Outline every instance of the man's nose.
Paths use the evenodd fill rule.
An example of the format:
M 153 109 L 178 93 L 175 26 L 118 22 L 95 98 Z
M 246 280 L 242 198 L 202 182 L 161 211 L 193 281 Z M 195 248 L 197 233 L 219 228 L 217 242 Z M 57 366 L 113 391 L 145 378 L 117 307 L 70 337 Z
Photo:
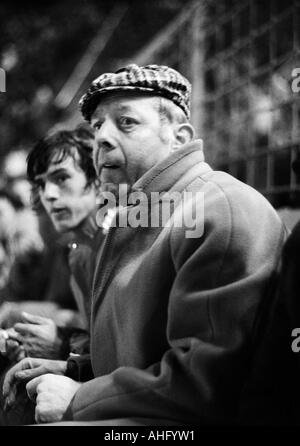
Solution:
M 49 201 L 53 201 L 57 199 L 59 195 L 59 189 L 57 185 L 55 183 L 51 182 L 47 182 L 45 183 L 44 192 L 44 196 L 45 200 Z
M 101 126 L 95 133 L 95 142 L 99 149 L 103 149 L 107 151 L 112 150 L 115 146 L 115 141 L 114 137 L 115 133 L 115 128 L 113 124 L 109 121 L 105 121 Z

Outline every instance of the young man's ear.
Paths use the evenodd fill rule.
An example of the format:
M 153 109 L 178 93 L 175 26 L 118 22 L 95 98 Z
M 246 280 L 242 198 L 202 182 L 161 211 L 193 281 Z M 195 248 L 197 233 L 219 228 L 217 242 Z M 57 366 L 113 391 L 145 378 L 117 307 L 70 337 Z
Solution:
M 179 148 L 183 145 L 190 142 L 194 139 L 195 135 L 195 131 L 192 125 L 188 123 L 183 123 L 178 125 L 175 131 L 175 136 L 174 149 Z

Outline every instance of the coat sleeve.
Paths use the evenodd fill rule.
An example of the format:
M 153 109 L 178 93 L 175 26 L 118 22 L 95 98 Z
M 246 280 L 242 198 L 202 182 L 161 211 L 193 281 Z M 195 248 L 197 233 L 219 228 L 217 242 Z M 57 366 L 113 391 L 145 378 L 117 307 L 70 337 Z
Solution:
M 131 367 L 122 367 L 109 374 L 84 383 L 74 397 L 66 414 L 66 419 L 83 420 L 142 417 L 154 420 L 167 419 L 172 422 L 206 424 L 231 422 L 234 416 L 243 381 L 249 365 L 251 337 L 254 322 L 260 305 L 270 286 L 284 238 L 283 226 L 276 213 L 266 200 L 254 191 L 250 193 L 237 188 L 226 194 L 216 185 L 211 185 L 205 193 L 204 224 L 204 234 L 198 238 L 185 238 L 184 228 L 173 227 L 170 233 L 170 254 L 176 273 L 174 282 L 169 296 L 167 332 L 169 347 L 159 362 L 143 370 Z

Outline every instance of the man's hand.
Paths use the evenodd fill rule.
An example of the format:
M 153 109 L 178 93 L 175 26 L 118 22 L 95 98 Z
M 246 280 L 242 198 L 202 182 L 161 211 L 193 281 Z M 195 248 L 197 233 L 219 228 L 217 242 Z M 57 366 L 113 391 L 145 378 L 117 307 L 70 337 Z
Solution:
M 61 359 L 61 350 L 63 342 L 58 333 L 58 329 L 55 323 L 52 319 L 30 314 L 23 312 L 22 315 L 23 322 L 15 323 L 14 328 L 17 334 L 15 340 L 22 344 L 27 355 L 31 357 L 41 357 L 49 359 Z
M 38 358 L 25 358 L 18 363 L 10 369 L 6 374 L 3 384 L 3 396 L 6 400 L 5 405 L 6 407 L 10 407 L 14 405 L 17 388 L 17 384 L 22 381 L 28 381 L 34 378 L 44 374 L 51 373 L 59 375 L 64 375 L 66 371 L 67 365 L 67 361 L 50 360 Z
M 38 423 L 56 422 L 61 421 L 74 395 L 82 384 L 64 376 L 60 376 L 49 374 L 47 374 L 42 376 L 35 378 L 28 383 L 26 387 L 29 398 L 36 401 L 35 420 Z
M 19 319 L 20 315 L 18 304 L 14 302 L 4 302 L 0 307 L 0 327 L 2 328 L 6 328 L 10 327 Z
M 25 358 L 26 354 L 23 346 L 16 340 L 17 336 L 17 332 L 12 328 L 6 330 L 7 336 L 8 334 L 8 338 L 6 341 L 6 347 L 5 352 L 1 353 L 5 356 L 8 357 L 8 358 L 12 364 L 13 364 L 20 361 L 21 359 Z

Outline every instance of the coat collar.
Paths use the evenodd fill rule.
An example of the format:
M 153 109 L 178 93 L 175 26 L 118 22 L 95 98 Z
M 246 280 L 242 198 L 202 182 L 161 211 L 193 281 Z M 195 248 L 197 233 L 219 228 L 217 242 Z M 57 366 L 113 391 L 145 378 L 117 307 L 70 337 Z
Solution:
M 132 187 L 132 191 L 141 191 L 147 194 L 153 192 L 161 192 L 170 190 L 176 182 L 178 182 L 193 166 L 198 165 L 199 169 L 199 163 L 203 163 L 203 170 L 211 169 L 204 161 L 204 157 L 202 145 L 202 140 L 199 139 L 187 144 L 186 144 L 174 152 L 160 163 L 155 166 L 142 176 Z

